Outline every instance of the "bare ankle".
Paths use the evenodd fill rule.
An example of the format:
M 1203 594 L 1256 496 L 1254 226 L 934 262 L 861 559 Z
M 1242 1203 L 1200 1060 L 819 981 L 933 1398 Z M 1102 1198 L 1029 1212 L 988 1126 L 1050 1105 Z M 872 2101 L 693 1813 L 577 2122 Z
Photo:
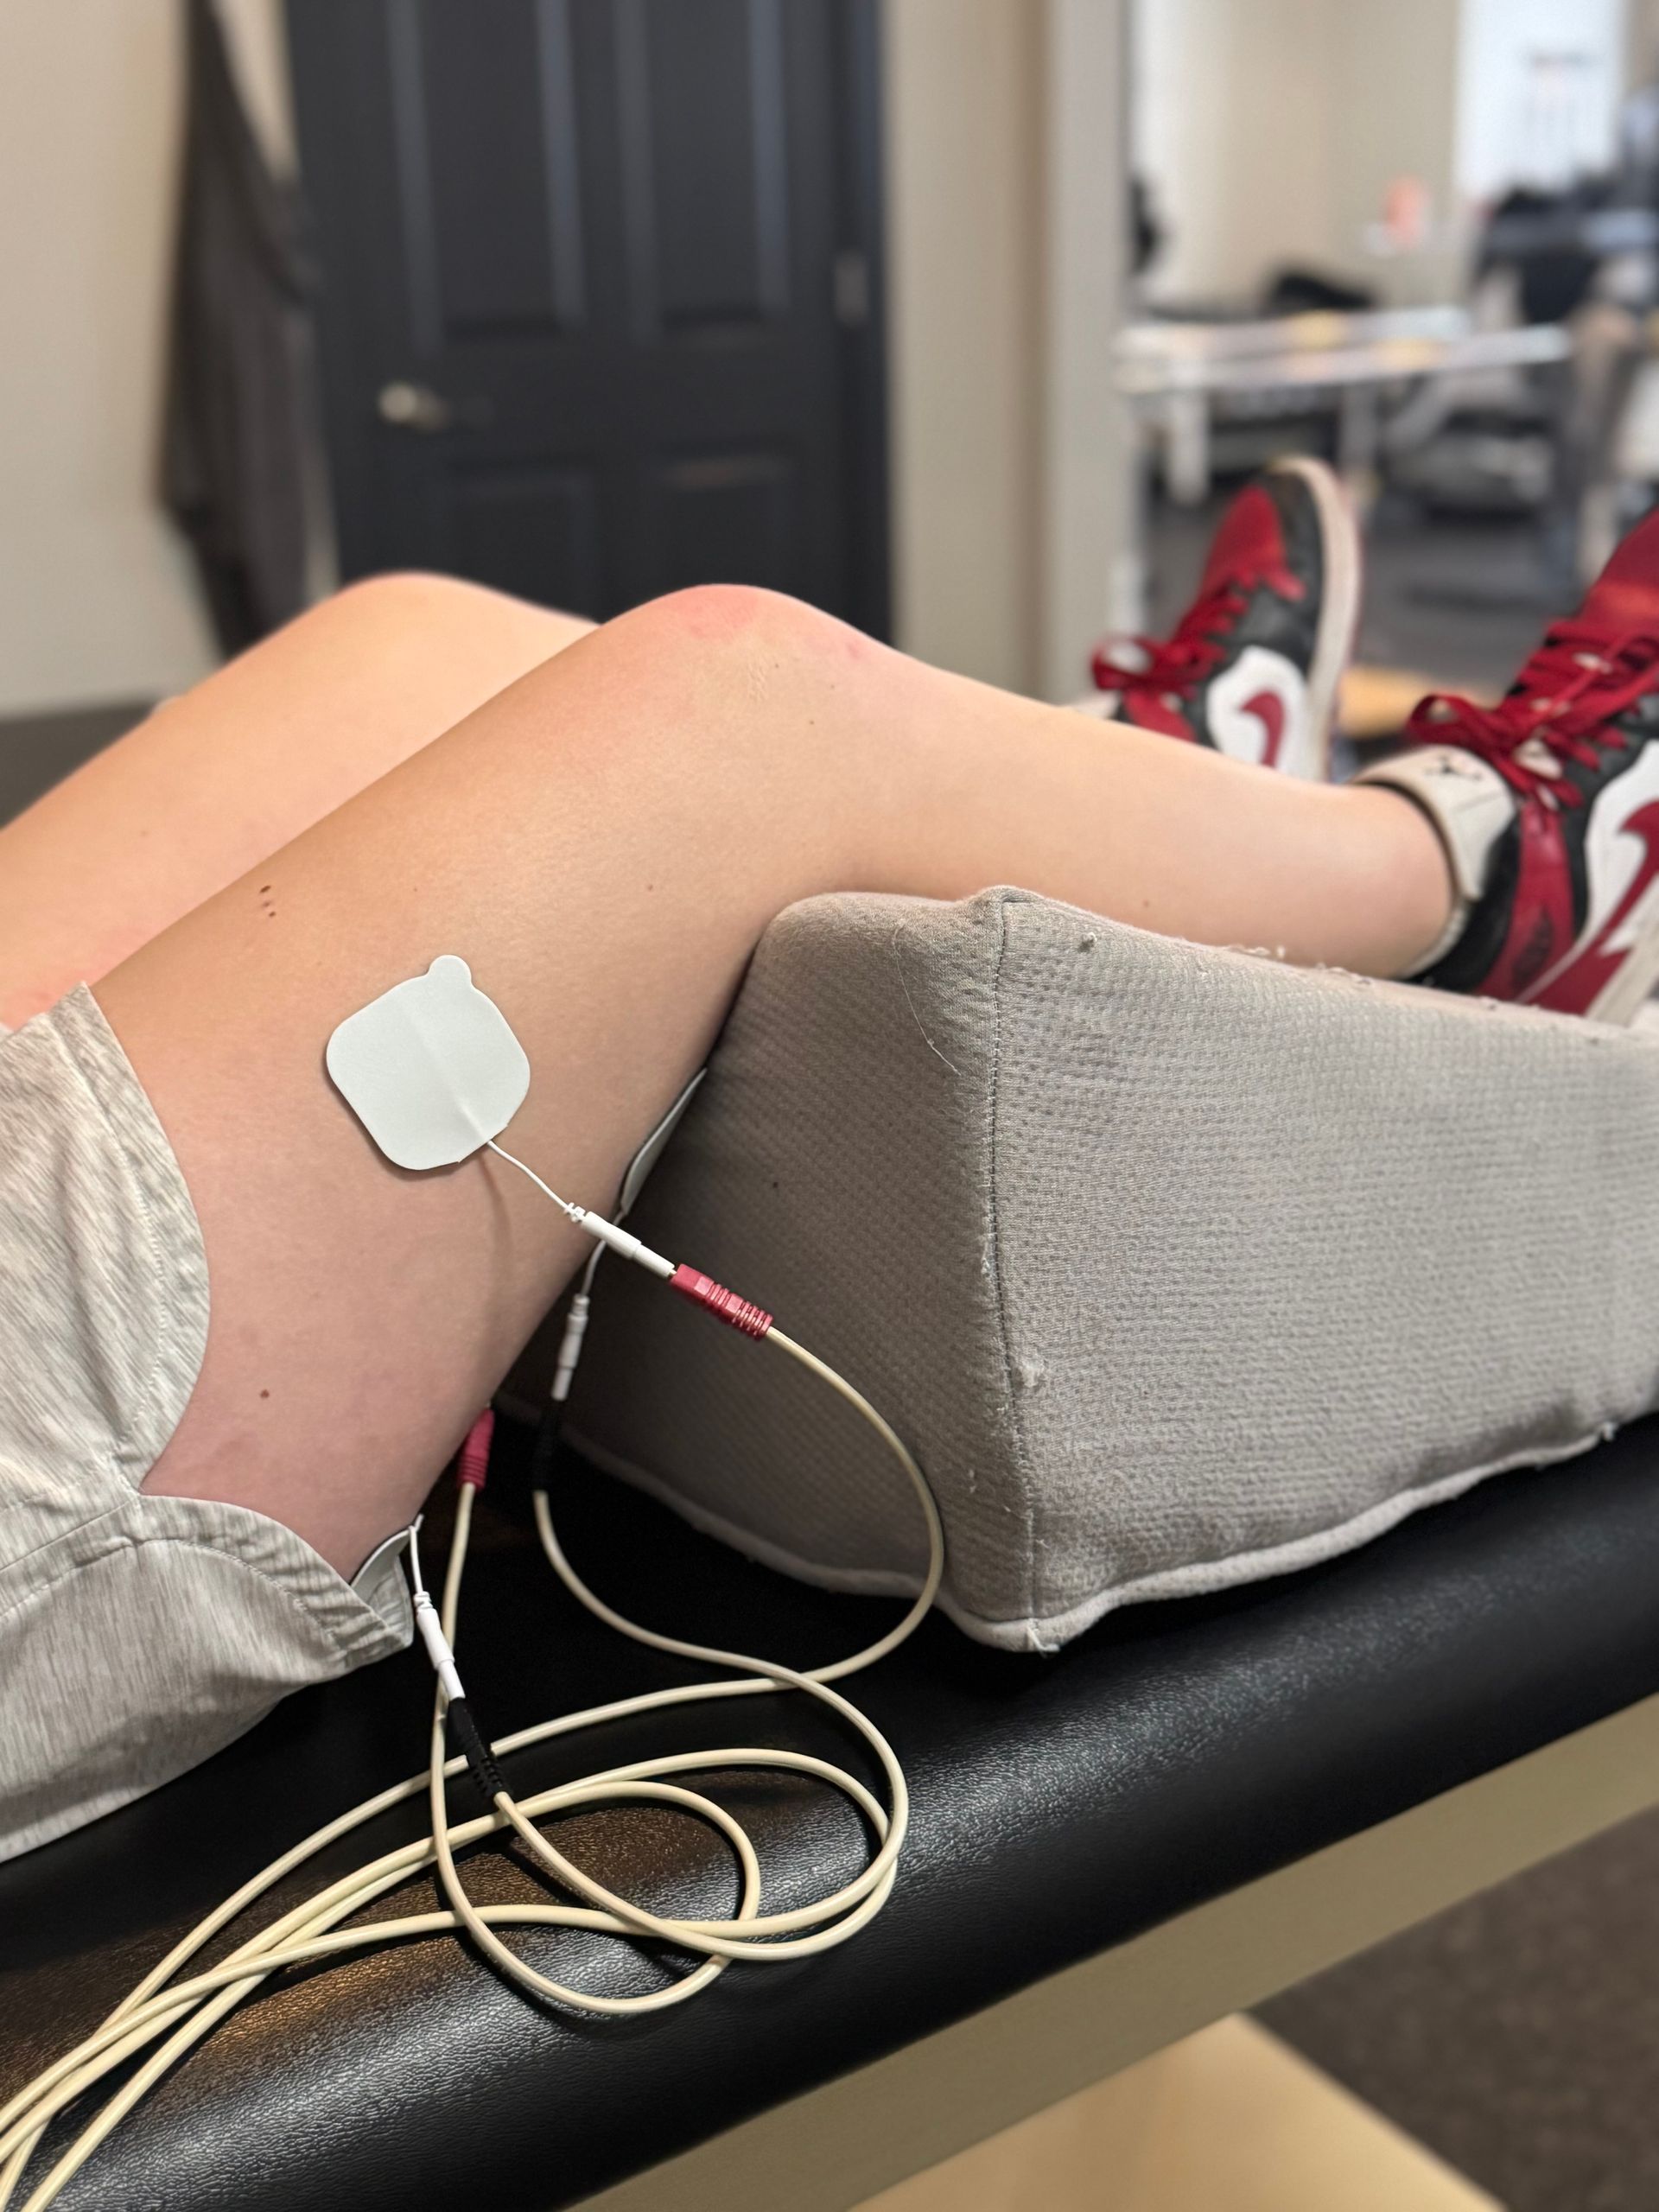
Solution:
M 1378 972 L 1407 979 L 1430 963 L 1452 921 L 1458 898 L 1444 844 L 1427 815 L 1403 793 L 1378 785 L 1349 791 L 1355 808 L 1364 805 L 1374 813 L 1378 837 L 1387 840 L 1384 880 L 1387 912 L 1379 917 L 1382 942 Z

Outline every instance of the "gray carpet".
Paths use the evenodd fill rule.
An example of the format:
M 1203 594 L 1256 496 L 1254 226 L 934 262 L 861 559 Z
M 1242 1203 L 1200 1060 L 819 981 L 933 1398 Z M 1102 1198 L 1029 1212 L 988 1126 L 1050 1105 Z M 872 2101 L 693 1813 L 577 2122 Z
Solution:
M 1659 1812 L 1643 1815 L 1294 1989 L 1260 2010 L 1264 2024 L 1516 2212 L 1651 2212 L 1659 2202 Z

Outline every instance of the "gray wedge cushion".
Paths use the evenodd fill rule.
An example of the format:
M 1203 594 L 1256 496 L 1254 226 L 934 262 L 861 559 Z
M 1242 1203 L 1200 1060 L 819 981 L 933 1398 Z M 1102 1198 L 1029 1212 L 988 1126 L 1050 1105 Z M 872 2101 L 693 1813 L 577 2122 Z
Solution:
M 1323 1560 L 1503 1468 L 1572 1455 L 1655 1402 L 1659 1358 L 1659 1045 L 1638 1034 L 1165 940 L 1019 891 L 996 890 L 957 905 L 869 895 L 821 897 L 785 912 L 764 938 L 696 1100 L 630 1221 L 652 1243 L 737 1287 L 858 1384 L 917 1451 L 941 1505 L 949 1552 L 943 1603 L 969 1633 L 1006 1648 L 1052 1648 L 1123 1602 L 1209 1590 Z M 864 1592 L 913 1588 L 925 1553 L 903 1478 L 842 1403 L 790 1363 L 612 1260 L 603 1267 L 571 1427 L 588 1454 L 754 1556 L 817 1582 Z

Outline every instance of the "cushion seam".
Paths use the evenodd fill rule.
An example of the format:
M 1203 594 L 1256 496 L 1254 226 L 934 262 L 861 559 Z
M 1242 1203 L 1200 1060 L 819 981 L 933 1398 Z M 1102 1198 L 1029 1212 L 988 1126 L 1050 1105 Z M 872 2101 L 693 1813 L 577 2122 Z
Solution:
M 991 980 L 992 1033 L 986 1121 L 988 1155 L 986 1180 L 989 1230 L 988 1258 L 1010 1446 L 1010 1471 L 1019 1488 L 1023 1523 L 1023 1559 L 1021 1562 L 1027 1615 L 1034 1611 L 1036 1565 L 1035 1516 L 1024 1435 L 1015 1390 L 1005 1283 L 1001 1262 L 1001 1226 L 999 1208 L 999 1179 L 1003 1018 L 1002 981 L 1007 944 L 1008 896 L 1000 893 L 996 899 L 998 936 Z

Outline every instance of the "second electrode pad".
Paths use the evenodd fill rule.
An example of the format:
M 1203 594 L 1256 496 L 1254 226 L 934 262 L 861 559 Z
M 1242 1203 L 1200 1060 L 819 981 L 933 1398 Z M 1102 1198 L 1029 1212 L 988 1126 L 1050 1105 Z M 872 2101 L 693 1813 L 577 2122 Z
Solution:
M 499 1007 L 474 985 L 467 962 L 447 954 L 434 960 L 426 973 L 396 985 L 339 1025 L 328 1040 L 325 1061 L 332 1080 L 384 1154 L 399 1167 L 426 1170 L 458 1162 L 478 1150 L 506 1127 L 528 1092 L 531 1065 Z

